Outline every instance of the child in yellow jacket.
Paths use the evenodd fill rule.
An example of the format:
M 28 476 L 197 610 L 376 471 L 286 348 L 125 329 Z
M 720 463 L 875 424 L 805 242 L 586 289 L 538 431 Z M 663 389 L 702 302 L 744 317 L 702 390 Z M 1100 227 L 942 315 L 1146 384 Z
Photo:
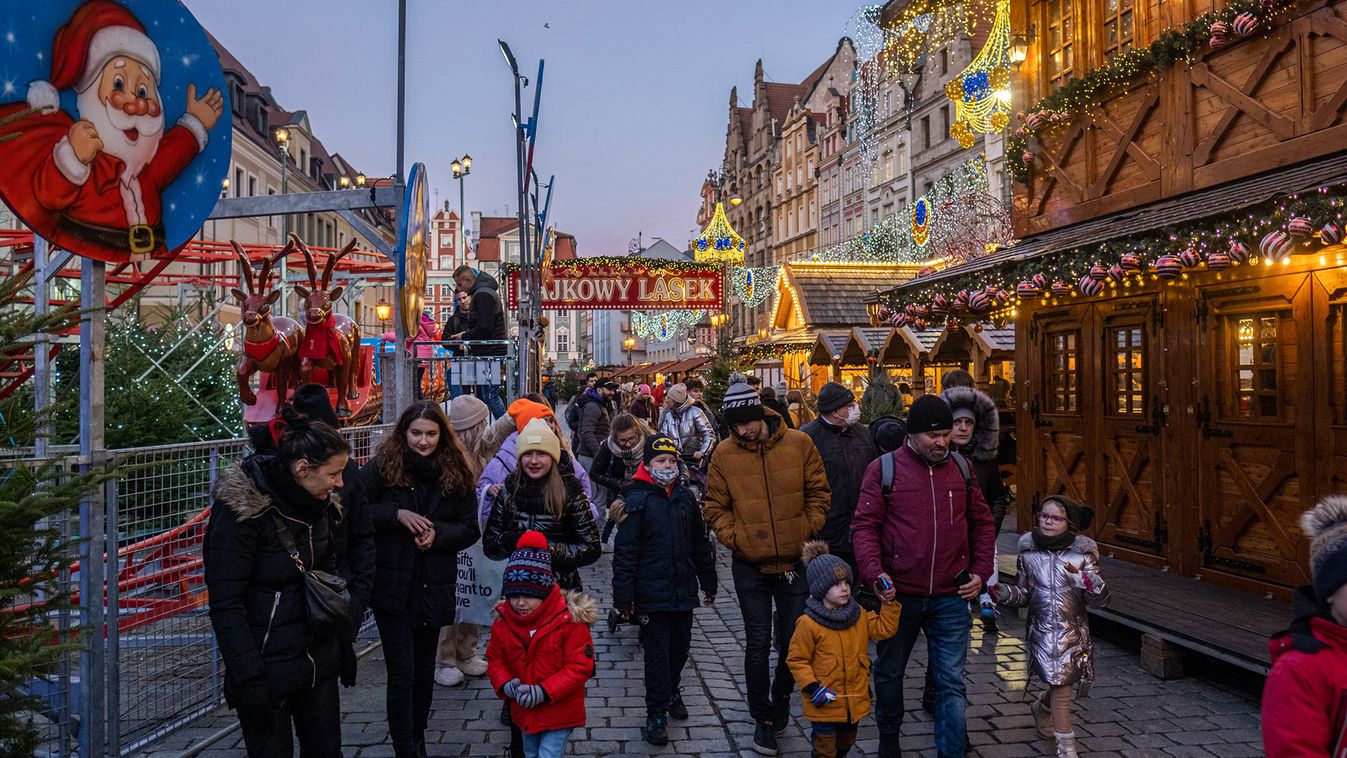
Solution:
M 871 712 L 869 641 L 888 639 L 897 632 L 902 607 L 896 602 L 885 602 L 878 613 L 863 610 L 851 595 L 853 577 L 847 562 L 828 553 L 826 542 L 812 541 L 805 544 L 802 550 L 809 593 L 805 613 L 798 621 L 789 646 L 787 664 L 803 695 L 803 713 L 811 723 L 812 754 L 823 758 L 843 758 L 856 742 L 858 723 Z

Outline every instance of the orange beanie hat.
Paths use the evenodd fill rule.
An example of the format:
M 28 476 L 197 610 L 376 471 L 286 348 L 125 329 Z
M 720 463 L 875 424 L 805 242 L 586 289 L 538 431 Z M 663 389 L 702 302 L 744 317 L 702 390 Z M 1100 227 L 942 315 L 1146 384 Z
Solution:
M 507 409 L 508 414 L 515 420 L 517 429 L 521 432 L 530 420 L 554 417 L 554 413 L 549 407 L 528 399 L 522 398 L 513 402 Z

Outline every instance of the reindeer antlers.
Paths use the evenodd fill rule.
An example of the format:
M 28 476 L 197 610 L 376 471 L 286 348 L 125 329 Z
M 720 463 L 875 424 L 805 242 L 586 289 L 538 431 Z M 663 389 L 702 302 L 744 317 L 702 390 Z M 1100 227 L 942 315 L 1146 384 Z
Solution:
M 256 294 L 256 286 L 252 268 L 245 252 L 240 244 L 236 241 L 230 239 L 230 243 L 234 250 L 241 264 L 241 271 L 243 280 L 250 294 Z
M 330 254 L 324 267 L 322 279 L 322 288 L 327 289 L 330 283 L 332 274 L 336 263 L 342 258 L 354 250 L 358 241 L 354 238 L 335 254 Z
M 317 270 L 312 251 L 309 248 L 306 243 L 295 234 L 291 232 L 289 244 L 297 246 L 304 256 L 311 287 L 318 289 L 319 283 Z

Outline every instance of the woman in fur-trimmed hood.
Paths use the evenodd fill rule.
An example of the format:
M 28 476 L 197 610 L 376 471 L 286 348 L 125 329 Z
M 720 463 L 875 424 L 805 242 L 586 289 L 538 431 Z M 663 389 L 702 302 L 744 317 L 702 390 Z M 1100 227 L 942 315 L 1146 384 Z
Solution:
M 959 451 L 975 461 L 996 461 L 999 433 L 999 416 L 994 401 L 986 394 L 971 387 L 947 387 L 940 395 L 946 401 L 957 421 L 963 411 L 970 413 L 975 425 L 971 441 Z
M 335 629 L 315 624 L 308 614 L 303 574 L 284 543 L 290 541 L 306 569 L 326 571 L 345 577 L 353 595 L 367 595 L 372 578 L 353 565 L 370 566 L 372 561 L 357 561 L 351 553 L 373 549 L 367 540 L 349 541 L 348 532 L 358 526 L 351 524 L 336 492 L 342 485 L 349 449 L 341 434 L 327 424 L 314 421 L 287 405 L 282 408 L 283 423 L 274 424 L 277 440 L 275 455 L 255 455 L 219 473 L 203 547 L 203 559 L 211 622 L 226 669 L 224 689 L 227 701 L 237 711 L 249 756 L 274 756 L 293 741 L 291 722 L 305 755 L 339 755 L 341 738 L 338 677 L 342 667 L 343 646 L 349 647 L 358 618 L 349 618 Z

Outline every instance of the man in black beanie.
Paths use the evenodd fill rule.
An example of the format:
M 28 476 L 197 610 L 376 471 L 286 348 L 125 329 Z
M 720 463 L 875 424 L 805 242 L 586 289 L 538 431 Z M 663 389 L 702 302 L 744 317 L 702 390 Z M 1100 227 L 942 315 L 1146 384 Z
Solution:
M 817 402 L 818 417 L 804 425 L 800 430 L 812 438 L 823 460 L 831 491 L 831 504 L 819 538 L 827 542 L 830 554 L 842 559 L 850 566 L 853 576 L 858 572 L 851 540 L 851 523 L 866 468 L 879 454 L 869 429 L 860 422 L 860 407 L 853 391 L 838 382 L 828 382 L 819 390 Z M 857 599 L 870 610 L 877 610 L 878 604 L 863 584 L 855 588 Z
M 950 450 L 953 412 L 938 395 L 923 395 L 913 402 L 907 420 L 905 445 L 873 462 L 866 471 L 852 524 L 852 538 L 862 581 L 874 585 L 881 600 L 898 600 L 904 608 L 899 630 L 893 638 L 878 643 L 874 675 L 877 723 L 880 727 L 879 757 L 889 758 L 901 755 L 899 735 L 904 715 L 903 676 L 912 648 L 922 631 L 928 639 L 929 666 L 935 678 L 935 745 L 939 758 L 964 756 L 967 706 L 964 671 L 972 628 L 966 602 L 977 597 L 993 567 L 995 536 L 992 515 L 970 471 L 969 462 Z

